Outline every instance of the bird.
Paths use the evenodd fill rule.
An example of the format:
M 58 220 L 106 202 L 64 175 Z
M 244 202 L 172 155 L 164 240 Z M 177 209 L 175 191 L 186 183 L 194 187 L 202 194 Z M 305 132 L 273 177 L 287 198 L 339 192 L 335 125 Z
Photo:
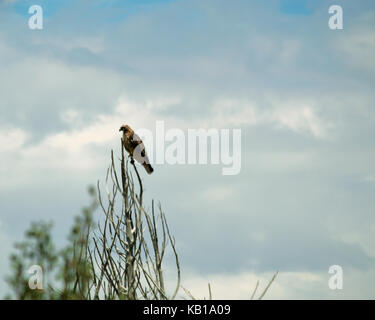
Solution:
M 151 174 L 154 170 L 149 162 L 148 156 L 147 156 L 144 145 L 142 141 L 138 135 L 127 125 L 122 125 L 118 131 L 123 132 L 122 141 L 123 145 L 125 149 L 129 154 L 132 159 L 132 164 L 134 158 L 143 166 L 148 174 Z

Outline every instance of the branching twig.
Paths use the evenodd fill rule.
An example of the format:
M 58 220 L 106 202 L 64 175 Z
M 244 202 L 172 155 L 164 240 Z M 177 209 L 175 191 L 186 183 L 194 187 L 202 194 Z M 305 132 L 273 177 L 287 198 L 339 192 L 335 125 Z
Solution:
M 145 299 L 168 299 L 165 289 L 162 267 L 165 250 L 169 241 L 175 258 L 177 273 L 177 286 L 170 299 L 174 299 L 180 287 L 180 267 L 174 240 L 170 233 L 165 215 L 159 206 L 159 223 L 156 217 L 153 200 L 150 214 L 143 206 L 143 187 L 142 180 L 135 164 L 131 160 L 131 167 L 137 177 L 135 181 L 129 170 L 128 161 L 125 157 L 123 148 L 121 143 L 120 175 L 117 174 L 113 152 L 111 152 L 111 163 L 107 172 L 105 187 L 108 205 L 104 204 L 99 183 L 97 184 L 99 203 L 100 207 L 104 214 L 104 221 L 99 224 L 99 233 L 94 235 L 93 239 L 94 247 L 89 249 L 88 260 L 94 273 L 94 279 L 92 284 L 94 299 L 106 298 L 129 299 L 137 299 L 141 297 Z M 117 192 L 121 193 L 121 206 L 116 205 Z M 158 234 L 158 222 L 161 227 L 161 235 Z M 135 182 L 136 180 L 138 187 L 136 192 Z M 142 227 L 145 220 L 146 228 Z

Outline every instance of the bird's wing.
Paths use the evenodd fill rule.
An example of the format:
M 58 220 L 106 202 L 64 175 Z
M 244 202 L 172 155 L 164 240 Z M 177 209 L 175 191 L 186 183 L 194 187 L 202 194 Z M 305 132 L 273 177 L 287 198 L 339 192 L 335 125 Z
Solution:
M 131 143 L 133 148 L 133 156 L 138 162 L 142 164 L 145 163 L 149 163 L 149 160 L 146 154 L 145 147 L 142 141 L 138 135 L 134 134 L 133 134 Z

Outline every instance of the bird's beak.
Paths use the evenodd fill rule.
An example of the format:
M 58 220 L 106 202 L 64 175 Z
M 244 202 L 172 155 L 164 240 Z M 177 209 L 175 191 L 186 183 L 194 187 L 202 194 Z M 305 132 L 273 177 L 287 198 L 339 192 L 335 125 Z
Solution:
M 119 130 L 121 132 L 123 129 L 121 126 Z

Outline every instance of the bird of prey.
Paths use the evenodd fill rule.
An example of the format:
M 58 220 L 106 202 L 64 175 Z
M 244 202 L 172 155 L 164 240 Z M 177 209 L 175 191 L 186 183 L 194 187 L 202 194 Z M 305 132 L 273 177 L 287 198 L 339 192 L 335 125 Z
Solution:
M 149 162 L 148 156 L 147 156 L 144 145 L 142 141 L 139 136 L 135 134 L 133 130 L 127 125 L 122 125 L 118 131 L 123 132 L 122 142 L 125 149 L 128 152 L 132 159 L 135 158 L 146 170 L 149 175 L 153 172 L 153 169 Z

